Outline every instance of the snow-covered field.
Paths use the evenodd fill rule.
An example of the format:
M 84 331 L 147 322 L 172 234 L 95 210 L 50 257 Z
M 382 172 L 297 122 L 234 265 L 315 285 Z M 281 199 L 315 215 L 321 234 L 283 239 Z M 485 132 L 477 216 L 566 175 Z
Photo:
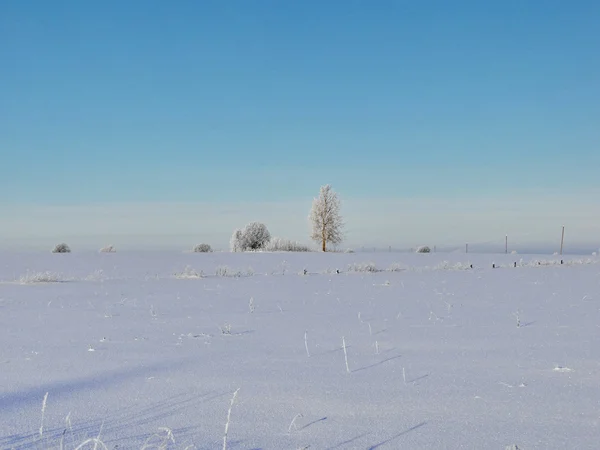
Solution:
M 81 253 L 63 254 L 5 253 L 0 256 L 0 448 L 74 449 L 87 439 L 98 437 L 110 449 L 140 449 L 148 439 L 155 449 L 173 433 L 168 448 L 221 449 L 232 394 L 239 388 L 231 413 L 227 449 L 502 449 L 515 444 L 521 449 L 600 449 L 600 265 L 595 257 L 565 257 L 563 266 L 556 257 L 459 254 L 243 254 L 125 253 Z M 346 343 L 347 367 L 342 342 Z

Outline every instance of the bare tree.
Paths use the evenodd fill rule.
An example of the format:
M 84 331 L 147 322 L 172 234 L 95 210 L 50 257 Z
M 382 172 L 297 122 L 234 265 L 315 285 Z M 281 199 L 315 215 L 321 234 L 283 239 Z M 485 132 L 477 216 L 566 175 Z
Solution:
M 332 189 L 330 185 L 321 186 L 319 197 L 314 199 L 309 217 L 312 229 L 311 235 L 311 239 L 321 244 L 323 253 L 327 250 L 327 243 L 338 244 L 343 241 L 343 228 L 344 224 L 340 212 L 340 201 L 337 194 Z

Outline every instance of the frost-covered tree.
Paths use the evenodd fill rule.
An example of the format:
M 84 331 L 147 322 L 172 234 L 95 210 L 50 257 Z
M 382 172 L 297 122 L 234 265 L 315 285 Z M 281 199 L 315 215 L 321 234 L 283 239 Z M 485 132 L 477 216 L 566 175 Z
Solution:
M 235 230 L 230 241 L 230 245 L 231 251 L 235 252 L 254 251 L 263 249 L 271 240 L 271 236 L 265 224 L 258 222 L 252 222 L 245 226 L 243 230 L 239 229 Z
M 210 245 L 208 244 L 203 243 L 197 245 L 193 248 L 193 252 L 198 253 L 208 253 L 212 252 L 212 249 Z
M 258 222 L 251 222 L 242 231 L 242 235 L 243 251 L 250 250 L 259 250 L 264 248 L 271 240 L 271 236 L 265 224 Z
M 431 251 L 430 247 L 426 246 L 421 246 L 416 249 L 416 253 L 430 253 Z
M 320 188 L 319 197 L 315 198 L 313 202 L 309 217 L 311 228 L 311 239 L 320 244 L 323 252 L 327 251 L 327 244 L 340 244 L 343 240 L 343 228 L 344 224 L 340 212 L 340 201 L 337 194 L 330 185 L 325 185 Z
M 59 243 L 61 244 L 57 244 L 52 251 L 52 253 L 70 253 L 71 251 L 69 247 L 66 243 Z

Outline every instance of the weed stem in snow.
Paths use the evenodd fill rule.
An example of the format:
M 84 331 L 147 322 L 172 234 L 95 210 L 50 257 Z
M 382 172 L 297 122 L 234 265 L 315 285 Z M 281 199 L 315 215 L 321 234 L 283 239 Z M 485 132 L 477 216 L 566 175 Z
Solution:
M 307 357 L 310 357 L 310 355 L 307 340 L 307 333 L 305 330 L 304 338 L 306 353 L 307 353 Z
M 43 399 L 42 409 L 41 422 L 40 428 L 39 431 L 40 439 L 43 435 L 44 423 L 44 417 L 47 404 L 47 399 L 49 394 L 47 391 Z
M 234 393 L 231 399 L 230 405 L 228 411 L 223 440 L 223 450 L 227 450 L 227 440 L 230 421 L 232 409 L 240 388 L 238 388 Z
M 350 373 L 349 365 L 348 362 L 346 345 L 344 336 L 343 338 L 342 336 L 343 351 L 344 351 L 345 362 L 347 373 Z

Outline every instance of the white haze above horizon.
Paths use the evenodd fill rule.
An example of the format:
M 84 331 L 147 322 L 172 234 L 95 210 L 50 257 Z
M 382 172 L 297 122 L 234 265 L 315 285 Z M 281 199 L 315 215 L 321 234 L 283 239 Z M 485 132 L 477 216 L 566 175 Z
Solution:
M 401 249 L 424 245 L 437 245 L 440 250 L 464 249 L 464 244 L 469 242 L 473 251 L 504 247 L 504 236 L 508 234 L 510 248 L 553 251 L 558 249 L 562 225 L 566 228 L 566 251 L 574 248 L 597 249 L 600 242 L 600 209 L 592 207 L 598 192 L 590 190 L 576 195 L 544 194 L 530 193 L 499 198 L 443 199 L 342 199 L 342 211 L 346 226 L 346 241 L 340 248 L 372 247 Z M 282 202 L 226 203 L 116 203 L 77 205 L 39 205 L 5 204 L 0 219 L 0 249 L 46 249 L 60 241 L 66 242 L 74 249 L 96 249 L 108 244 L 124 249 L 187 249 L 200 242 L 207 242 L 216 249 L 226 249 L 233 230 L 253 221 L 265 222 L 273 236 L 308 242 L 308 218 L 312 197 Z

